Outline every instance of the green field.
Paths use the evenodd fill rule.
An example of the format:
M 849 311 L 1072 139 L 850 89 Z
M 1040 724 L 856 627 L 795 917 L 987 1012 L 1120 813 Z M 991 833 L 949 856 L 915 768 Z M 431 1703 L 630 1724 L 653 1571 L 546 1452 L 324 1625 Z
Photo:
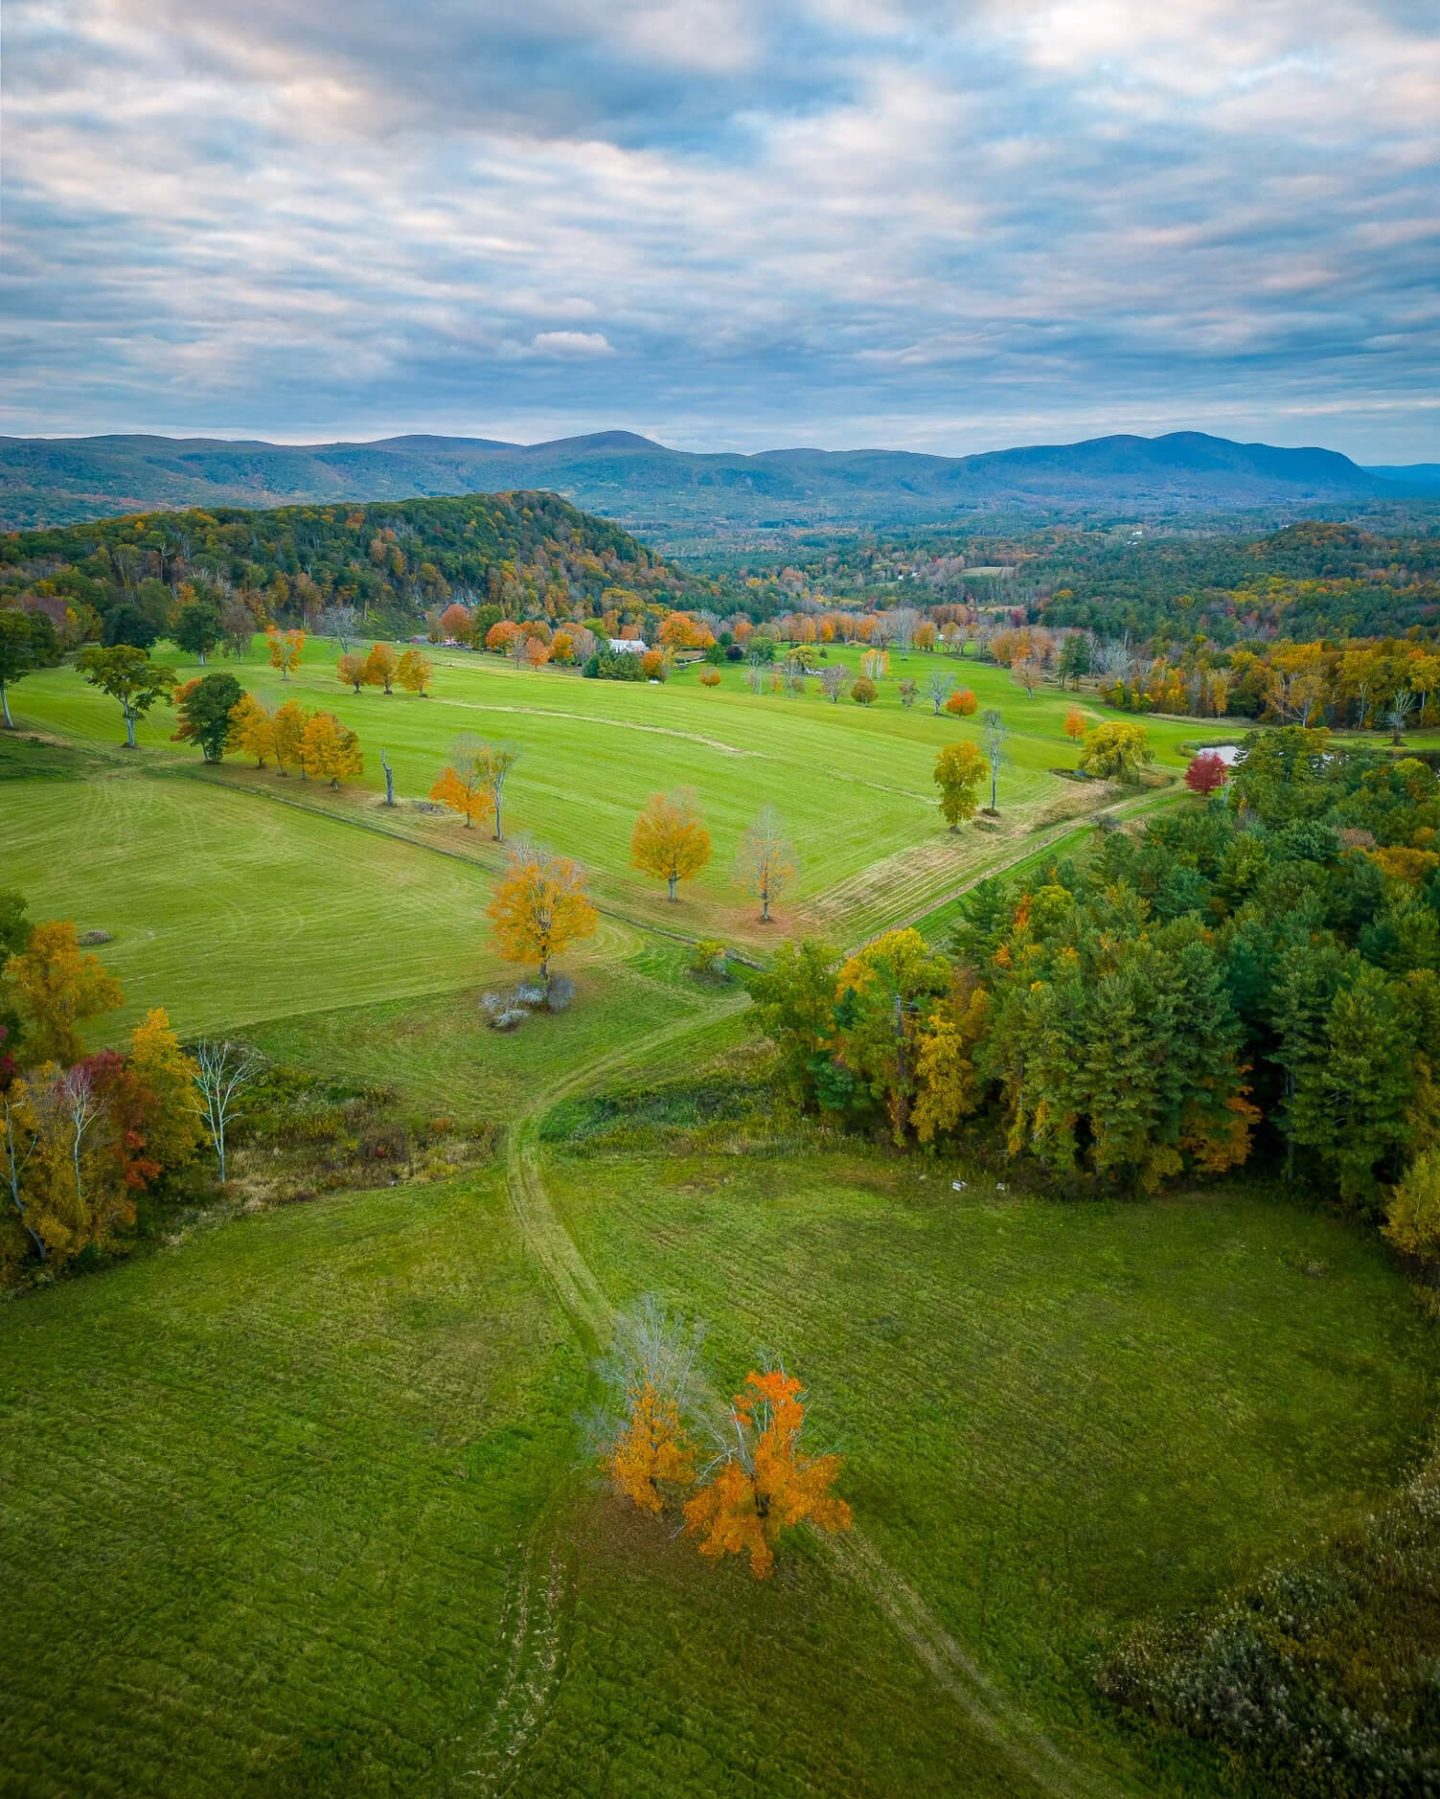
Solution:
M 1127 795 L 1056 778 L 1049 769 L 1074 767 L 1076 752 L 1061 728 L 1072 699 L 1047 688 L 1029 700 L 1001 668 L 951 660 L 948 665 L 981 702 L 1000 706 L 1011 732 L 1000 788 L 1001 827 L 948 834 L 939 815 L 931 775 L 936 750 L 957 736 L 978 739 L 977 722 L 937 718 L 923 697 L 907 712 L 896 697 L 901 673 L 922 676 L 944 659 L 919 654 L 896 658 L 876 706 L 748 692 L 739 668 L 726 667 L 721 688 L 705 691 L 691 666 L 662 686 L 586 680 L 560 668 L 524 672 L 494 656 L 440 653 L 433 698 L 350 691 L 333 678 L 334 645 L 312 642 L 300 672 L 285 688 L 308 705 L 325 705 L 358 731 L 367 756 L 364 782 L 339 796 L 229 760 L 209 778 L 243 792 L 303 803 L 324 812 L 359 811 L 377 825 L 498 867 L 499 853 L 457 819 L 382 808 L 381 750 L 391 757 L 402 802 L 424 797 L 458 735 L 468 733 L 512 743 L 522 754 L 507 793 L 506 828 L 581 859 L 592 872 L 596 893 L 612 910 L 691 935 L 712 933 L 761 944 L 767 939 L 733 873 L 740 835 L 765 803 L 779 808 L 797 850 L 799 878 L 779 910 L 778 930 L 818 927 L 844 942 L 925 913 L 955 888 L 1014 856 L 1018 839 Z M 711 864 L 672 907 L 659 886 L 630 868 L 629 845 L 634 818 L 652 792 L 692 786 L 715 842 Z M 122 737 L 117 707 L 63 668 L 28 679 L 16 692 L 20 729 L 59 734 L 109 752 Z M 172 758 L 198 776 L 199 757 L 168 743 L 174 717 L 161 705 L 138 732 L 150 762 Z M 1160 768 L 1178 771 L 1196 728 L 1163 719 L 1150 726 Z M 250 664 L 230 666 L 253 691 L 281 698 L 283 685 L 257 654 Z M 22 878 L 33 879 L 34 858 L 21 863 Z
M 710 695 L 686 671 L 661 689 L 517 672 L 489 658 L 443 657 L 434 700 L 344 694 L 316 655 L 297 693 L 330 705 L 394 760 L 402 796 L 424 792 L 452 736 L 465 729 L 522 744 L 509 820 L 593 868 L 602 930 L 574 959 L 576 1006 L 501 1037 L 482 1027 L 477 996 L 503 979 L 482 916 L 497 853 L 457 823 L 379 807 L 375 783 L 339 796 L 231 766 L 204 773 L 157 712 L 128 757 L 110 706 L 62 668 L 16 689 L 21 738 L 0 745 L 4 872 L 36 913 L 103 930 L 128 1003 L 98 1036 L 163 1003 L 184 1030 L 235 1030 L 283 1061 L 394 1088 L 418 1108 L 473 1113 L 508 1127 L 502 1160 L 448 1181 L 337 1195 L 239 1218 L 0 1306 L 0 1661 L 7 1673 L 0 1792 L 22 1795 L 683 1795 L 1216 1793 L 1227 1790 L 1220 1764 L 1126 1727 L 1093 1696 L 1093 1660 L 1133 1620 L 1197 1603 L 1365 1510 L 1416 1465 L 1429 1438 L 1437 1363 L 1431 1327 L 1373 1232 L 1239 1184 L 1142 1204 L 1043 1199 L 1012 1173 L 888 1153 L 772 1117 L 745 1050 L 744 989 L 696 983 L 683 940 L 715 929 L 754 945 L 816 920 L 848 943 L 901 918 L 943 937 L 965 882 L 1079 841 L 1062 803 L 1101 798 L 1045 772 L 1074 762 L 1054 691 L 1029 700 L 997 669 L 959 671 L 1013 723 L 1004 830 L 947 838 L 927 788 L 934 746 L 968 727 L 899 708 L 891 681 L 876 709 L 747 693 L 736 670 Z M 799 1535 L 771 1583 L 715 1567 L 607 1493 L 581 1420 L 595 1398 L 589 1363 L 617 1308 L 650 1291 L 706 1321 L 705 1380 L 722 1393 L 769 1352 L 808 1378 L 819 1442 L 842 1452 L 858 1532 L 837 1543 Z M 628 870 L 629 821 L 652 789 L 693 784 L 716 835 L 717 859 L 692 898 L 673 908 Z M 785 812 L 804 864 L 795 903 L 767 936 L 727 879 L 736 836 L 763 802 Z M 1163 765 L 1176 770 L 1196 727 L 1152 721 Z M 1173 792 L 1107 797 L 1131 811 L 1172 802 Z

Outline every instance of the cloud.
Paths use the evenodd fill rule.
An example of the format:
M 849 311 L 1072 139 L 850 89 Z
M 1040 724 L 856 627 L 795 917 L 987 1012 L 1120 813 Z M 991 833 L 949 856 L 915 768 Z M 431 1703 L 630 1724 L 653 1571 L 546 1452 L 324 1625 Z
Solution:
M 538 333 L 531 339 L 531 348 L 538 354 L 551 356 L 587 358 L 614 355 L 613 348 L 603 333 L 562 330 Z
M 1440 21 L 1420 0 L 970 0 L 533 0 L 523 9 L 477 0 L 15 0 L 7 17 L 5 347 L 9 430 L 183 429 L 297 437 L 438 428 L 511 438 L 626 425 L 689 446 L 880 442 L 959 450 L 1100 429 L 1198 425 L 1290 442 L 1324 437 L 1378 461 L 1433 457 L 1440 316 L 1434 278 L 1440 239 Z

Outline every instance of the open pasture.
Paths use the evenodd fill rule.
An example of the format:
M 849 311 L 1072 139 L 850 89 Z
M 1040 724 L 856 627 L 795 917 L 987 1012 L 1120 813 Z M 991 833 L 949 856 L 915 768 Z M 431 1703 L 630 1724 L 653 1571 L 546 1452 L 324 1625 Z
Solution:
M 506 830 L 582 860 L 601 903 L 624 915 L 688 935 L 720 935 L 761 946 L 778 932 L 757 927 L 755 906 L 734 878 L 740 835 L 765 804 L 779 810 L 797 852 L 798 876 L 779 907 L 778 930 L 821 929 L 842 943 L 927 912 L 958 886 L 1015 857 L 1020 837 L 1119 796 L 1059 779 L 1049 770 L 1074 766 L 1076 752 L 1061 728 L 1072 697 L 1041 689 L 1030 699 L 998 668 L 951 661 L 950 667 L 982 704 L 1000 706 L 1010 731 L 1000 785 L 1000 828 L 965 827 L 953 837 L 941 821 L 931 774 L 936 750 L 957 737 L 978 739 L 978 722 L 935 716 L 923 696 L 907 711 L 897 697 L 897 678 L 938 665 L 935 656 L 895 657 L 876 706 L 827 702 L 814 685 L 804 698 L 748 692 L 742 668 L 727 664 L 718 690 L 700 688 L 696 667 L 681 669 L 663 686 L 586 680 L 566 670 L 523 671 L 491 655 L 439 652 L 432 698 L 351 691 L 334 678 L 335 645 L 312 640 L 297 676 L 283 685 L 258 648 L 247 663 L 226 664 L 251 691 L 328 708 L 358 732 L 367 759 L 363 781 L 341 796 L 228 758 L 210 780 L 339 814 L 356 814 L 497 869 L 502 857 L 483 830 L 466 831 L 457 817 L 380 809 L 382 749 L 390 756 L 401 801 L 424 798 L 457 736 L 468 734 L 508 742 L 522 751 L 506 792 Z M 651 793 L 693 787 L 715 845 L 710 866 L 669 905 L 662 887 L 630 867 L 632 822 Z M 16 692 L 20 726 L 110 750 L 121 737 L 118 709 L 65 668 L 32 677 Z M 144 763 L 177 757 L 198 770 L 199 756 L 169 742 L 174 716 L 161 705 L 139 728 Z M 1161 765 L 1178 771 L 1191 727 L 1155 720 L 1151 728 Z
M 1220 1769 L 1199 1755 L 1161 1757 L 1090 1697 L 1088 1659 L 1128 1620 L 1249 1573 L 1268 1555 L 1347 1516 L 1410 1467 L 1424 1435 L 1433 1359 L 1428 1335 L 1378 1245 L 1337 1220 L 1224 1192 L 1150 1206 L 1059 1206 L 1021 1194 L 953 1196 L 939 1170 L 717 1123 L 676 1131 L 691 1102 L 570 1103 L 548 1132 L 547 1182 L 561 1226 L 616 1303 L 653 1290 L 709 1323 L 703 1372 L 721 1388 L 772 1354 L 812 1380 L 816 1441 L 847 1455 L 844 1485 L 866 1534 L 1004 1696 L 1045 1730 L 1063 1773 L 1037 1782 L 916 1656 L 846 1569 L 799 1538 L 773 1583 L 702 1563 L 690 1545 L 610 1498 L 596 1477 L 581 1416 L 593 1399 L 584 1356 L 505 1203 L 497 1172 L 434 1187 L 338 1196 L 197 1235 L 181 1249 L 33 1296 L 0 1319 L 0 1476 L 8 1493 L 0 1651 L 10 1672 L 7 1774 L 26 1794 L 399 1793 L 855 1794 L 1220 1793 Z

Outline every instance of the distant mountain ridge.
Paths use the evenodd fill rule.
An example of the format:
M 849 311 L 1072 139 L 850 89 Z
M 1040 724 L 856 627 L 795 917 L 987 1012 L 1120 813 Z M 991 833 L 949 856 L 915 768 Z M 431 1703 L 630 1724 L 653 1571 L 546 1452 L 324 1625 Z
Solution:
M 62 439 L 0 438 L 0 526 L 11 529 L 157 509 L 340 502 L 544 488 L 632 527 L 939 522 L 1006 508 L 1059 511 L 1102 508 L 1144 514 L 1370 501 L 1434 488 L 1433 469 L 1368 471 L 1334 450 L 1239 443 L 1191 431 L 1150 438 L 1118 434 L 1070 444 L 1038 445 L 953 458 L 907 451 L 782 449 L 753 454 L 680 452 L 628 431 L 615 430 L 533 444 L 415 434 L 370 442 L 307 445 L 130 435 Z

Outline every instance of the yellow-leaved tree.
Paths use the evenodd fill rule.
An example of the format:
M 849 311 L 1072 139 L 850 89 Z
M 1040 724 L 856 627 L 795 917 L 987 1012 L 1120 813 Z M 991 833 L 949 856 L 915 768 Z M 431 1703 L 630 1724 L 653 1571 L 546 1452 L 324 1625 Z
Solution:
M 338 789 L 342 779 L 358 776 L 363 772 L 363 760 L 357 735 L 328 712 L 320 711 L 311 715 L 305 725 L 301 744 L 300 759 L 307 774 L 328 781 L 333 789 Z
M 488 909 L 497 951 L 507 961 L 536 967 L 541 981 L 548 983 L 552 962 L 575 942 L 595 934 L 599 917 L 585 890 L 585 874 L 579 863 L 524 844 L 513 846 L 508 868 Z
M 433 672 L 433 661 L 418 649 L 412 646 L 406 649 L 400 656 L 395 676 L 402 687 L 420 697 L 428 697 L 427 691 Z
M 637 819 L 632 834 L 632 865 L 667 882 L 669 901 L 676 901 L 678 881 L 696 876 L 709 862 L 712 840 L 699 815 L 692 790 L 682 789 L 674 795 L 654 794 Z
M 4 968 L 3 994 L 10 999 L 21 1021 L 20 1049 L 23 1066 L 51 1061 L 66 1067 L 86 1054 L 80 1028 L 86 1021 L 123 1004 L 123 990 L 98 959 L 80 948 L 73 921 L 44 921 L 35 926 L 26 948 L 10 957 Z
M 274 730 L 272 751 L 280 774 L 286 776 L 291 765 L 298 765 L 304 775 L 303 745 L 308 715 L 300 703 L 292 699 L 279 706 L 273 716 Z
M 268 759 L 276 753 L 276 728 L 274 711 L 253 695 L 246 692 L 230 710 L 227 743 L 230 748 L 255 758 L 256 768 L 264 768 Z
M 932 776 L 939 790 L 939 805 L 951 831 L 957 831 L 960 823 L 973 817 L 978 808 L 980 785 L 988 771 L 988 762 L 976 744 L 961 741 L 948 744 L 938 752 Z
M 1112 721 L 1099 723 L 1085 734 L 1078 764 L 1080 770 L 1096 778 L 1133 784 L 1139 782 L 1143 767 L 1153 761 L 1154 753 L 1144 726 L 1126 721 Z
M 385 694 L 391 694 L 398 665 L 398 659 L 394 650 L 390 645 L 376 642 L 372 647 L 364 661 L 363 679 L 366 684 L 380 686 Z
M 272 625 L 265 630 L 271 666 L 280 671 L 282 680 L 288 681 L 291 671 L 301 664 L 306 638 L 303 630 L 293 629 L 282 632 Z
M 466 828 L 471 828 L 475 820 L 487 818 L 495 807 L 490 785 L 476 757 L 457 746 L 451 762 L 443 769 L 430 790 L 428 798 L 462 815 Z
M 205 1138 L 197 1085 L 199 1066 L 182 1048 L 164 1009 L 152 1009 L 132 1033 L 127 1061 L 146 1158 L 170 1173 L 192 1161 Z

